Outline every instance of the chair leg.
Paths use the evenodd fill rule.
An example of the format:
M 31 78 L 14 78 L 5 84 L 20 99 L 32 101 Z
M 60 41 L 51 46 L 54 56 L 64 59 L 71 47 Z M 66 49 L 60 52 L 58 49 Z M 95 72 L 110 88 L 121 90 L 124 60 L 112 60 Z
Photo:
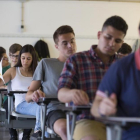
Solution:
M 122 130 L 121 126 L 115 125 L 116 126 L 112 126 L 108 125 L 107 128 L 107 140 L 121 140 L 122 136 Z
M 76 117 L 77 115 L 73 112 L 67 112 L 66 116 L 67 118 L 67 134 L 68 140 L 73 140 L 73 136 L 75 127 Z M 70 127 L 70 124 L 70 115 L 72 115 L 72 123 Z
M 44 140 L 45 131 L 46 117 L 46 105 L 42 105 L 44 106 L 41 106 L 41 125 L 42 133 L 41 140 Z

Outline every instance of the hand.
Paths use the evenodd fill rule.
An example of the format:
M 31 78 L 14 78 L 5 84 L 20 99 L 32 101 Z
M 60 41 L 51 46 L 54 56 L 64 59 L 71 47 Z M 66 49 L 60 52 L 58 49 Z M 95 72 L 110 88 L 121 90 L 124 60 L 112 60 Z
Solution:
M 87 93 L 81 90 L 74 89 L 70 91 L 71 93 L 71 98 L 74 104 L 77 105 L 87 105 L 89 102 L 89 98 L 87 94 Z
M 45 97 L 45 93 L 43 92 L 39 89 L 39 90 L 33 92 L 32 96 L 32 100 L 35 102 L 39 102 L 38 101 L 40 97 Z
M 112 93 L 114 94 L 109 95 L 111 96 L 109 97 L 105 98 L 107 97 L 103 98 L 104 99 L 100 102 L 99 109 L 98 111 L 100 112 L 98 113 L 106 116 L 113 115 L 116 113 L 117 109 L 116 110 L 117 102 L 116 94 Z

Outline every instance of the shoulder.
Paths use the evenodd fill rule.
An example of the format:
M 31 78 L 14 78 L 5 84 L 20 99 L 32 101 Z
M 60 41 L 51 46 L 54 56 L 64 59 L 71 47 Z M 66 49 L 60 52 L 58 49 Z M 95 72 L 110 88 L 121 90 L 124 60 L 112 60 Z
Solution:
M 47 63 L 56 62 L 60 62 L 55 58 L 44 58 L 38 63 Z
M 75 60 L 76 62 L 76 60 L 85 59 L 86 57 L 86 59 L 91 56 L 90 55 L 89 49 L 88 51 L 84 51 L 76 53 L 72 55 L 67 59 L 71 60 Z
M 16 68 L 19 68 L 17 67 L 12 67 L 10 68 L 6 71 L 12 72 L 16 72 Z

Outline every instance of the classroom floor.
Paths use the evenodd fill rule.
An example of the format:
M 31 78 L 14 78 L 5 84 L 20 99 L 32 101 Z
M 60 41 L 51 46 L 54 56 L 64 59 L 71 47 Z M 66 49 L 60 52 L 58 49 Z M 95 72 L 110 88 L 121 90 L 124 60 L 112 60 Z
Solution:
M 1 121 L 0 124 L 0 140 L 10 140 L 10 137 L 9 130 L 4 127 L 4 123 L 3 125 Z M 19 134 L 19 140 L 22 140 L 22 137 L 23 133 L 20 129 Z M 32 133 L 33 133 L 33 132 L 32 131 Z
M 0 140 L 10 140 L 10 137 L 8 129 L 7 130 L 4 126 L 0 126 Z

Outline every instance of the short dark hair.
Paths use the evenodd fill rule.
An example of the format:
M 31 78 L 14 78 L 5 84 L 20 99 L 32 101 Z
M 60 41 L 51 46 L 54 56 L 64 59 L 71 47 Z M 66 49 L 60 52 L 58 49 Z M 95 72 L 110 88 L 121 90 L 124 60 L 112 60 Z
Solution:
M 2 58 L 4 53 L 6 53 L 6 50 L 2 47 L 0 45 L 0 62 Z
M 72 33 L 75 35 L 74 31 L 71 26 L 67 25 L 62 25 L 64 26 L 61 26 L 54 32 L 53 37 L 55 43 L 57 44 L 58 42 L 58 36 L 63 34 Z
M 112 16 L 105 21 L 103 25 L 102 30 L 104 30 L 107 26 L 111 26 L 118 30 L 122 31 L 125 35 L 126 35 L 128 27 L 127 23 L 126 22 L 122 17 L 118 16 L 114 15 L 116 16 Z
M 22 67 L 21 61 L 21 57 L 22 53 L 30 53 L 32 56 L 32 60 L 31 67 L 33 74 L 35 70 L 37 65 L 37 58 L 35 50 L 32 45 L 26 44 L 28 45 L 24 45 L 20 51 L 17 64 L 16 63 L 15 67 Z
M 118 53 L 127 54 L 131 53 L 132 51 L 132 50 L 131 46 L 126 43 L 123 43 L 121 47 L 118 51 Z
M 20 44 L 14 43 L 16 44 L 12 44 L 9 49 L 9 53 L 13 53 L 12 54 L 16 53 L 16 52 L 21 50 L 22 46 Z

